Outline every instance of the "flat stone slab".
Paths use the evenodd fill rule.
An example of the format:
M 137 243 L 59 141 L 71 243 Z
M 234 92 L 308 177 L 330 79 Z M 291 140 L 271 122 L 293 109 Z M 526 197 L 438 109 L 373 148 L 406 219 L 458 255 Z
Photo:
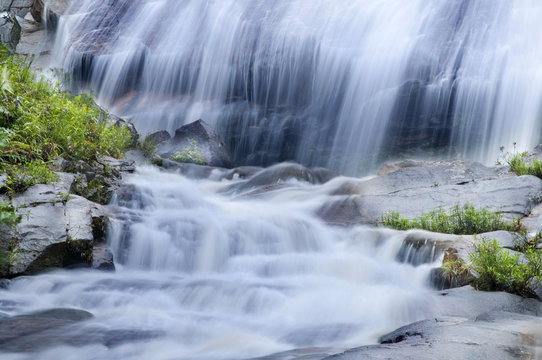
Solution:
M 403 217 L 412 219 L 426 212 L 439 208 L 449 209 L 456 205 L 470 204 L 477 208 L 486 208 L 492 211 L 502 211 L 504 219 L 522 218 L 529 215 L 532 209 L 541 201 L 542 191 L 542 180 L 533 176 L 519 176 L 509 173 L 503 173 L 502 169 L 486 167 L 480 164 L 462 160 L 449 160 L 432 162 L 417 162 L 412 166 L 392 171 L 388 170 L 382 175 L 367 179 L 338 178 L 334 180 L 335 189 L 331 191 L 332 199 L 319 210 L 318 214 L 329 223 L 338 225 L 373 224 L 380 222 L 383 214 L 395 210 Z

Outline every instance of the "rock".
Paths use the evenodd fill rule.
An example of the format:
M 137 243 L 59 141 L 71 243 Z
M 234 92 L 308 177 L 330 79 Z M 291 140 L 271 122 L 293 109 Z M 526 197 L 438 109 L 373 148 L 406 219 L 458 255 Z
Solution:
M 131 136 L 131 141 L 129 145 L 129 147 L 136 147 L 138 143 L 139 139 L 139 135 L 135 127 L 131 122 L 127 122 L 124 120 L 113 115 L 109 114 L 110 118 L 114 120 L 113 124 L 116 126 L 125 128 L 130 132 Z
M 17 46 L 20 39 L 21 29 L 20 25 L 15 16 L 10 13 L 6 11 L 2 11 L 0 7 L 0 43 L 5 43 L 10 50 L 14 50 Z
M 8 12 L 22 18 L 27 14 L 30 9 L 32 5 L 34 0 L 0 0 L 0 12 Z
M 256 168 L 250 168 L 249 172 L 255 172 L 247 181 L 234 184 L 224 189 L 224 192 L 240 192 L 253 191 L 259 188 L 264 189 L 274 189 L 276 184 L 284 184 L 289 181 L 293 180 L 315 184 L 320 184 L 329 180 L 335 174 L 333 171 L 321 168 L 313 170 L 307 168 L 301 165 L 294 163 L 281 163 L 264 169 L 260 171 L 256 172 Z M 255 193 L 262 193 L 259 190 Z
M 48 0 L 46 4 L 47 4 L 46 8 L 42 9 L 41 17 L 40 18 L 45 20 L 46 25 L 48 30 L 56 30 L 61 16 L 64 15 L 69 8 L 71 4 L 72 0 Z M 47 10 L 45 14 L 42 11 Z M 36 20 L 38 18 L 34 17 Z
M 325 358 L 337 360 L 380 359 L 470 359 L 479 358 L 482 353 L 484 358 L 501 359 L 536 358 L 537 347 L 542 343 L 542 321 L 539 316 L 542 312 L 542 303 L 533 299 L 524 299 L 515 295 L 499 292 L 483 292 L 475 291 L 469 286 L 440 293 L 432 307 L 434 314 L 432 318 L 404 326 L 380 338 L 380 344 L 360 347 Z
M 190 178 L 197 179 L 220 179 L 227 170 L 222 168 L 188 163 L 181 163 L 167 159 L 159 159 L 159 166 L 168 171 L 178 173 Z
M 162 130 L 153 133 L 145 137 L 145 141 L 150 141 L 153 145 L 158 145 L 171 139 L 171 136 L 168 131 L 164 130 Z
M 44 5 L 43 0 L 34 0 L 34 1 L 30 10 L 33 17 L 37 22 L 42 22 L 44 9 Z
M 103 243 L 98 244 L 94 244 L 93 251 L 92 268 L 94 269 L 106 271 L 114 271 L 115 269 L 113 254 L 109 248 Z
M 0 276 L 14 276 L 24 274 L 33 274 L 52 267 L 90 266 L 93 257 L 92 253 L 94 241 L 100 236 L 100 231 L 104 232 L 105 214 L 100 206 L 80 196 L 69 194 L 71 186 L 76 178 L 75 174 L 58 173 L 59 180 L 52 184 L 38 184 L 31 187 L 26 191 L 13 197 L 12 203 L 21 216 L 21 222 L 11 229 L 0 232 L 0 244 L 9 247 L 3 251 L 9 251 L 11 255 L 9 268 L 4 270 Z
M 249 166 L 241 166 L 243 167 L 238 167 L 233 169 L 229 171 L 224 175 L 224 179 L 230 180 L 237 179 L 246 179 L 250 178 L 259 172 L 263 170 L 263 168 L 261 167 Z
M 174 155 L 178 152 L 182 154 L 186 153 L 188 149 L 192 149 L 196 156 L 202 158 L 206 165 L 215 167 L 232 168 L 233 164 L 226 148 L 219 136 L 208 124 L 201 120 L 197 120 L 176 130 L 173 138 L 169 141 L 160 145 L 157 150 L 157 153 L 164 158 L 168 158 Z
M 334 198 L 317 212 L 324 220 L 334 223 L 355 224 L 359 223 L 372 224 L 380 222 L 383 214 L 390 211 L 397 211 L 401 216 L 412 219 L 425 212 L 441 207 L 446 210 L 454 206 L 469 203 L 478 208 L 487 208 L 493 211 L 502 211 L 505 218 L 510 219 L 527 216 L 540 200 L 542 180 L 533 176 L 517 176 L 513 174 L 500 174 L 497 168 L 489 168 L 477 163 L 461 160 L 448 160 L 446 161 L 422 162 L 417 166 L 405 167 L 368 179 L 359 179 L 341 178 L 335 182 Z M 340 214 L 333 213 L 340 208 Z
M 57 338 L 58 332 L 63 331 L 73 325 L 90 319 L 94 316 L 86 311 L 75 309 L 52 309 L 28 315 L 22 315 L 0 319 L 0 347 L 3 352 L 24 352 L 35 351 L 52 343 L 64 342 L 63 337 Z

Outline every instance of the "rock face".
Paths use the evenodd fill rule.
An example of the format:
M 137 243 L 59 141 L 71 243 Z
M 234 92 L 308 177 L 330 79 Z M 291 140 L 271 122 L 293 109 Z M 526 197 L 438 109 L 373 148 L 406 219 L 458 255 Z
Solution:
M 0 277 L 12 277 L 25 274 L 32 274 L 50 268 L 82 266 L 105 270 L 114 270 L 112 254 L 104 244 L 107 221 L 106 211 L 103 206 L 87 198 L 108 201 L 110 195 L 119 183 L 121 172 L 129 172 L 134 170 L 131 162 L 103 157 L 93 166 L 82 162 L 72 163 L 60 158 L 55 164 L 58 170 L 71 170 L 77 173 L 57 172 L 58 180 L 51 184 L 40 184 L 32 186 L 23 193 L 13 196 L 12 203 L 21 218 L 21 222 L 12 228 L 4 227 L 0 233 L 0 253 L 9 254 L 9 266 L 0 267 Z
M 60 267 L 76 265 L 90 265 L 92 260 L 93 234 L 93 220 L 105 216 L 103 209 L 97 204 L 93 203 L 82 197 L 75 195 L 69 195 L 71 186 L 75 178 L 74 174 L 59 173 L 59 180 L 53 184 L 47 185 L 41 184 L 33 186 L 21 194 L 14 196 L 12 203 L 22 217 L 21 222 L 9 233 L 9 239 L 4 233 L 0 235 L 0 242 L 9 244 L 11 263 L 4 276 L 15 276 L 21 274 L 31 274 L 50 267 Z
M 0 43 L 5 43 L 11 50 L 15 49 L 20 38 L 21 28 L 17 20 L 14 16 L 7 12 L 0 9 Z
M 206 123 L 202 120 L 198 120 L 194 122 L 183 126 L 175 131 L 174 137 L 171 140 L 161 143 L 157 150 L 158 154 L 163 157 L 168 158 L 174 155 L 178 152 L 182 154 L 192 149 L 204 159 L 206 165 L 225 168 L 231 168 L 233 165 L 229 154 L 224 144 L 217 133 Z
M 462 160 L 447 160 L 409 163 L 408 167 L 388 166 L 381 175 L 370 179 L 343 179 L 336 182 L 336 187 L 333 192 L 335 199 L 321 208 L 318 215 L 332 224 L 347 225 L 364 223 L 373 224 L 381 221 L 381 216 L 390 211 L 397 211 L 404 217 L 411 219 L 425 212 L 438 208 L 448 209 L 456 205 L 462 205 L 468 202 L 477 208 L 485 207 L 493 211 L 502 211 L 505 218 L 509 219 L 527 216 L 530 212 L 541 200 L 542 180 L 533 176 L 518 176 L 508 173 L 503 173 L 502 169 L 486 167 L 478 163 Z
M 536 300 L 523 298 L 505 293 L 490 293 L 474 291 L 470 286 L 440 293 L 435 305 L 436 313 L 434 318 L 407 325 L 380 338 L 380 345 L 371 345 L 349 350 L 341 354 L 325 357 L 331 360 L 386 359 L 473 359 L 479 358 L 500 360 L 501 359 L 537 359 L 542 345 L 542 303 Z

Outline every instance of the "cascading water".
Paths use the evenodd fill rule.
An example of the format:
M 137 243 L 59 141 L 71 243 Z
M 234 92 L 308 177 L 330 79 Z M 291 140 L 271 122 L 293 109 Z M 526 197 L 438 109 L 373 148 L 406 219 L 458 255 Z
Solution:
M 29 356 L 0 353 L 1 359 L 244 359 L 298 348 L 329 347 L 335 351 L 374 342 L 384 333 L 406 323 L 431 316 L 432 295 L 427 285 L 429 271 L 434 264 L 430 258 L 420 265 L 398 262 L 398 255 L 404 251 L 403 236 L 389 230 L 366 227 L 340 228 L 327 225 L 313 214 L 344 179 L 339 178 L 320 186 L 291 180 L 275 190 L 254 195 L 223 190 L 242 180 L 190 180 L 180 175 L 160 173 L 157 168 L 143 168 L 126 180 L 128 185 L 111 207 L 115 217 L 110 234 L 110 244 L 117 260 L 117 272 L 63 271 L 12 280 L 7 290 L 0 289 L 0 313 L 12 315 L 59 307 L 85 309 L 96 316 L 80 324 L 57 331 L 54 338 L 41 338 L 45 348 Z M 104 343 L 93 344 L 89 339 L 99 336 L 106 339 Z M 40 342 L 39 338 L 29 338 L 29 343 Z M 73 339 L 60 344 L 54 342 L 60 339 Z
M 522 150 L 539 142 L 540 101 L 542 97 L 542 67 L 539 61 L 542 45 L 537 35 L 542 6 L 538 0 L 453 0 L 449 1 L 353 0 L 224 0 L 220 1 L 178 0 L 132 1 L 85 0 L 75 2 L 70 14 L 61 21 L 56 51 L 63 66 L 78 80 L 88 83 L 102 102 L 133 121 L 143 134 L 158 129 L 174 130 L 183 124 L 202 118 L 220 131 L 239 164 L 268 164 L 276 161 L 293 160 L 306 164 L 327 166 L 349 174 L 364 174 L 378 152 L 393 153 L 407 149 L 446 146 L 451 155 L 469 156 L 493 163 L 500 146 L 517 142 Z

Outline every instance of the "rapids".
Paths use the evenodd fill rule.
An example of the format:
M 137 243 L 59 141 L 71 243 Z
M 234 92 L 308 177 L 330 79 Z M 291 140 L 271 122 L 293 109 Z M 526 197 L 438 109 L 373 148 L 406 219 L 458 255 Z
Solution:
M 402 325 L 431 316 L 434 293 L 428 287 L 429 273 L 440 257 L 415 265 L 398 261 L 404 235 L 389 230 L 360 226 L 346 228 L 329 226 L 313 214 L 343 178 L 337 178 L 323 185 L 291 181 L 274 190 L 255 195 L 224 190 L 243 180 L 219 180 L 219 173 L 212 179 L 194 181 L 181 175 L 163 173 L 152 167 L 143 167 L 126 179 L 128 191 L 122 192 L 109 208 L 114 216 L 108 242 L 115 254 L 117 271 L 113 273 L 85 270 L 58 271 L 11 280 L 6 290 L 0 288 L 0 315 L 19 315 L 52 308 L 74 308 L 86 310 L 95 315 L 93 319 L 60 330 L 51 338 L 42 339 L 43 350 L 30 354 L 0 354 L 1 359 L 154 359 L 244 359 L 298 348 L 323 347 L 333 351 L 376 342 L 379 336 Z M 77 347 L 54 343 L 53 339 L 70 338 L 84 339 Z M 106 345 L 86 340 L 98 335 L 116 334 Z

